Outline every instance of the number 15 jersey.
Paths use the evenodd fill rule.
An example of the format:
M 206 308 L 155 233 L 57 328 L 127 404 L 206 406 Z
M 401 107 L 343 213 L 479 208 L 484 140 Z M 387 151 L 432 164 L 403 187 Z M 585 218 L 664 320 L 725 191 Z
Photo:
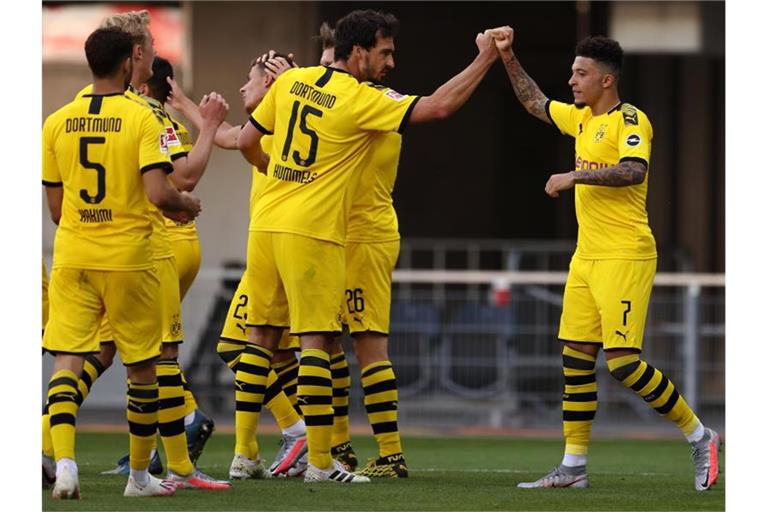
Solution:
M 144 190 L 142 173 L 155 168 L 163 168 L 169 173 L 172 169 L 171 162 L 161 148 L 161 136 L 166 132 L 150 110 L 121 93 L 106 95 L 88 94 L 77 98 L 48 117 L 44 123 L 42 152 L 43 184 L 48 187 L 64 186 L 62 213 L 54 244 L 54 269 L 64 267 L 97 270 L 135 270 L 152 268 L 150 204 Z
M 250 118 L 250 122 L 264 134 L 274 134 L 267 175 L 269 179 L 254 211 L 251 231 L 288 232 L 343 245 L 346 239 L 347 221 L 351 200 L 360 171 L 365 168 L 376 132 L 402 132 L 419 97 L 402 95 L 392 91 L 385 94 L 359 81 L 347 72 L 329 67 L 292 68 L 280 76 Z

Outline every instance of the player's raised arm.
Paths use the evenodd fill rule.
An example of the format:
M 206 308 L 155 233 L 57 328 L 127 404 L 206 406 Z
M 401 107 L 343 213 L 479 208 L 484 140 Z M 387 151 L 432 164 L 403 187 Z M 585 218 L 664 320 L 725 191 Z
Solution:
M 546 111 L 546 106 L 548 99 L 543 93 L 535 82 L 525 71 L 512 50 L 514 32 L 512 28 L 507 26 L 487 30 L 486 33 L 493 38 L 517 98 L 531 115 L 551 125 L 551 123 Z
M 199 111 L 202 123 L 198 137 L 193 147 L 186 156 L 174 160 L 173 164 L 174 168 L 173 181 L 180 190 L 192 191 L 199 182 L 207 166 L 217 129 L 227 115 L 229 107 L 225 100 L 218 93 L 213 92 L 203 97 L 199 106 Z
M 212 92 L 205 96 L 198 107 L 200 125 L 197 139 L 193 145 L 190 136 L 186 133 L 186 128 L 175 121 L 165 112 L 165 104 L 172 92 L 172 84 L 166 79 L 175 75 L 171 63 L 160 56 L 155 56 L 152 65 L 152 75 L 142 87 L 146 96 L 158 102 L 163 115 L 171 121 L 172 126 L 168 126 L 169 134 L 169 147 L 172 142 L 173 147 L 179 149 L 171 153 L 174 171 L 172 181 L 180 190 L 191 191 L 196 187 L 206 168 L 210 157 L 214 137 L 219 126 L 227 115 L 229 107 L 226 101 L 219 94 Z
M 475 39 L 479 52 L 471 64 L 458 74 L 439 87 L 433 94 L 421 98 L 415 106 L 409 120 L 410 123 L 420 123 L 444 119 L 448 117 L 461 107 L 467 101 L 498 57 L 491 36 L 486 34 L 478 34 Z
M 170 86 L 170 92 L 167 99 L 168 104 L 183 115 L 187 119 L 198 129 L 202 131 L 204 121 L 200 111 L 200 106 L 193 101 L 185 94 L 183 90 L 173 78 L 167 76 L 167 81 Z M 237 138 L 241 129 L 240 125 L 234 126 L 223 120 L 216 130 L 213 142 L 217 146 L 223 149 L 237 149 Z

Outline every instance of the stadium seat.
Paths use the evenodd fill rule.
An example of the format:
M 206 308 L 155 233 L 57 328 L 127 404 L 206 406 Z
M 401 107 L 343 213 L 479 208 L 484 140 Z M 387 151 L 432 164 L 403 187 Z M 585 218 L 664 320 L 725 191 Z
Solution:
M 440 312 L 436 306 L 430 302 L 394 300 L 391 307 L 389 346 L 390 355 L 396 370 L 399 392 L 400 396 L 412 396 L 429 387 L 433 380 L 432 371 L 434 364 L 434 347 L 439 338 L 440 328 Z
M 449 309 L 449 314 L 444 329 L 440 353 L 440 384 L 449 391 L 467 398 L 479 398 L 490 397 L 502 392 L 507 386 L 509 375 L 510 342 L 515 331 L 515 317 L 513 305 L 501 307 L 478 302 L 472 303 L 462 302 Z

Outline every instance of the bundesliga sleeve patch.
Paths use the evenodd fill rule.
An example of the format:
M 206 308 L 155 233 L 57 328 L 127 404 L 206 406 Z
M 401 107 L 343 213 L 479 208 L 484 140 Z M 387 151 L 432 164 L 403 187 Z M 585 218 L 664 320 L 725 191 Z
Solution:
M 405 95 L 403 95 L 391 89 L 385 93 L 385 97 L 386 96 L 396 101 L 401 101 L 408 97 Z
M 637 134 L 630 134 L 627 138 L 625 142 L 628 146 L 634 147 L 638 146 L 641 142 L 641 137 Z
M 166 133 L 162 133 L 159 137 L 159 148 L 161 152 L 161 153 L 166 154 L 168 153 L 168 148 L 167 135 Z
M 167 139 L 166 141 L 167 147 L 176 146 L 180 145 L 181 143 L 173 127 L 169 126 L 166 129 L 166 133 Z

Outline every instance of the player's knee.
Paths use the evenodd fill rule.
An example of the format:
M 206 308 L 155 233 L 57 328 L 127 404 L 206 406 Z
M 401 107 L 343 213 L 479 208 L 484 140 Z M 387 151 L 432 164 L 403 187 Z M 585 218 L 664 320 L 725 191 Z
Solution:
M 152 360 L 140 362 L 126 367 L 128 378 L 133 384 L 150 384 L 156 381 L 156 376 L 155 361 L 153 358 Z
M 376 362 L 389 361 L 388 350 L 388 336 L 377 334 L 362 333 L 353 335 L 353 347 L 356 356 L 361 365 L 361 368 Z
M 170 360 L 177 359 L 179 352 L 179 343 L 163 343 L 161 351 L 161 359 Z
M 240 359 L 240 357 L 245 348 L 245 344 L 232 343 L 231 341 L 219 340 L 216 348 L 217 354 L 220 358 L 231 370 L 235 371 L 235 368 Z
M 643 363 L 640 359 L 639 354 L 635 354 L 633 355 L 625 356 L 618 358 L 608 359 L 607 363 L 611 376 L 618 381 L 622 383 L 637 370 L 639 366 Z
M 100 363 L 104 371 L 105 370 L 112 366 L 116 352 L 116 345 L 111 342 L 106 342 L 100 344 L 100 351 L 95 357 Z
M 596 356 L 592 354 L 574 348 L 569 344 L 563 345 L 562 355 L 563 369 L 565 374 L 567 375 L 575 373 L 594 372 L 596 363 Z

